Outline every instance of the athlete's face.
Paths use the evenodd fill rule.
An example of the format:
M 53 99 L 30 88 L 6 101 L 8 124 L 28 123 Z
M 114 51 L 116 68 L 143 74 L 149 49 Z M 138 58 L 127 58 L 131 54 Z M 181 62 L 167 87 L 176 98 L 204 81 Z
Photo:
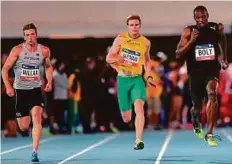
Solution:
M 27 29 L 29 30 L 25 30 L 24 33 L 24 40 L 25 40 L 27 44 L 32 45 L 34 45 L 37 41 L 37 35 L 35 30 L 33 29 Z
M 202 27 L 201 28 L 207 25 L 208 21 L 208 13 L 209 12 L 205 11 L 197 10 L 199 11 L 195 11 L 194 16 L 194 18 L 198 27 Z
M 131 19 L 133 20 L 129 20 L 128 23 L 127 28 L 128 26 L 128 32 L 132 35 L 136 35 L 140 33 L 140 28 L 141 26 L 139 20 L 135 19 Z

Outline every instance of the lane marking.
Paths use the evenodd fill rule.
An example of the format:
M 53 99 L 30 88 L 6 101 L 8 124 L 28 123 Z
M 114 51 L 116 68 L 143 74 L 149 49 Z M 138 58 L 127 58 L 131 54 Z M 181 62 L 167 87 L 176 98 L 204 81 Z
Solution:
M 168 133 L 168 134 L 163 144 L 158 156 L 156 160 L 155 159 L 155 164 L 160 164 L 160 162 L 166 150 L 171 139 L 173 135 L 173 130 L 170 130 Z
M 28 144 L 26 145 L 25 145 L 17 147 L 7 150 L 4 151 L 0 153 L 0 155 L 6 154 L 9 153 L 20 150 L 27 148 L 32 146 L 32 144 Z M 40 141 L 40 144 L 50 141 L 56 139 L 56 137 L 52 137 L 52 138 L 45 139 Z
M 226 131 L 227 130 L 222 130 L 222 132 L 231 143 L 232 143 L 232 138 L 231 134 Z
M 115 139 L 118 135 L 114 135 L 116 134 L 112 135 L 111 135 L 98 142 L 94 144 L 89 146 L 81 151 L 76 153 L 76 154 L 73 155 L 68 157 L 62 161 L 57 164 L 62 164 L 72 159 L 85 153 L 95 148 L 108 142 L 111 140 Z

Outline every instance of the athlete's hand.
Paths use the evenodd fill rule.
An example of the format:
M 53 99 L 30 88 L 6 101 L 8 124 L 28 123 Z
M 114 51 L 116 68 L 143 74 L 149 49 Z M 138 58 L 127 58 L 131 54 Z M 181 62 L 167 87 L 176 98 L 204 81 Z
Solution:
M 52 84 L 51 83 L 47 83 L 45 88 L 44 89 L 45 92 L 50 92 L 52 89 Z
M 196 40 L 199 35 L 199 31 L 194 28 L 193 29 L 193 30 L 191 34 L 190 41 L 191 43 L 192 41 L 192 43 L 196 41 Z
M 229 65 L 227 61 L 222 61 L 221 63 L 221 67 L 224 71 L 225 70 L 229 67 Z
M 117 59 L 116 57 L 116 62 L 122 64 L 126 61 L 125 60 L 123 56 L 118 55 Z
M 13 97 L 15 93 L 14 94 L 14 90 L 11 86 L 6 88 L 6 92 L 9 97 Z
M 148 78 L 147 81 L 149 84 L 150 85 L 153 87 L 156 87 L 154 80 L 152 78 Z

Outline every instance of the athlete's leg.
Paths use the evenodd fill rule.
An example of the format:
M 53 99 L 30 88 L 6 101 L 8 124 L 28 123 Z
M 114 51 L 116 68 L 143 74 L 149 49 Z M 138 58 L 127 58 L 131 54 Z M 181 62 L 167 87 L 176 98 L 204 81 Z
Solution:
M 200 126 L 200 113 L 202 109 L 203 105 L 203 101 L 205 92 L 204 84 L 202 83 L 203 79 L 201 79 L 198 77 L 194 76 L 190 76 L 190 87 L 191 97 L 193 105 L 191 109 L 191 117 L 192 123 L 195 128 L 199 128 Z
M 17 118 L 18 125 L 21 131 L 25 131 L 29 129 L 29 127 L 31 120 L 30 116 L 23 116 L 25 117 L 21 117 Z
M 208 100 L 206 108 L 207 118 L 208 128 L 208 132 L 209 134 L 213 134 L 213 128 L 216 121 L 217 111 L 218 105 L 217 96 L 216 89 L 217 91 L 218 82 L 215 80 L 210 80 L 207 85 L 207 90 Z
M 162 129 L 161 122 L 160 121 L 160 117 L 161 105 L 161 101 L 160 97 L 156 97 L 152 98 L 154 99 L 154 124 L 155 124 L 154 128 L 155 130 L 159 130 Z
M 145 85 L 141 76 L 135 78 L 134 84 L 132 88 L 131 93 L 132 102 L 134 103 L 134 107 L 135 113 L 136 114 L 135 121 L 136 139 L 134 147 L 135 150 L 143 149 L 144 147 L 144 143 L 142 142 L 143 132 L 145 120 L 144 113 L 144 108 L 143 110 L 145 100 L 146 98 L 146 94 Z
M 131 117 L 132 114 L 131 109 L 127 109 L 129 110 L 123 110 L 121 113 L 122 118 L 125 123 L 129 123 L 131 120 L 132 115 Z
M 33 152 L 37 152 L 39 146 L 41 133 L 42 129 L 42 107 L 38 106 L 34 106 L 31 111 L 33 126 L 32 130 L 33 146 Z
M 31 119 L 29 111 L 29 106 L 30 102 L 24 101 L 26 100 L 25 97 L 29 97 L 28 95 L 28 91 L 26 90 L 17 90 L 16 88 L 15 92 L 15 96 L 14 98 L 15 104 L 15 108 L 16 114 L 18 125 L 20 129 L 22 132 L 26 132 L 29 128 L 31 121 Z
M 205 87 L 204 89 L 205 84 L 203 82 L 204 79 L 202 79 L 195 77 L 191 77 L 190 75 L 190 85 L 191 97 L 193 105 L 193 106 L 190 111 L 191 113 L 191 118 L 194 129 L 193 128 L 194 132 L 198 138 L 203 138 L 204 136 L 203 131 L 201 127 L 200 120 L 200 116 L 203 104 L 203 101 L 205 93 Z
M 136 116 L 135 117 L 135 123 L 136 135 L 136 139 L 138 139 L 142 140 L 144 125 L 145 121 L 144 112 L 143 105 L 144 107 L 144 101 L 143 101 L 139 99 L 135 100 L 134 104 L 135 110 L 134 108 Z
M 118 90 L 117 95 L 119 106 L 121 113 L 122 118 L 125 123 L 129 123 L 131 120 L 131 114 L 132 116 L 131 109 L 132 105 L 131 100 L 131 96 L 129 91 L 133 81 L 132 81 L 128 78 L 117 76 L 117 84 Z

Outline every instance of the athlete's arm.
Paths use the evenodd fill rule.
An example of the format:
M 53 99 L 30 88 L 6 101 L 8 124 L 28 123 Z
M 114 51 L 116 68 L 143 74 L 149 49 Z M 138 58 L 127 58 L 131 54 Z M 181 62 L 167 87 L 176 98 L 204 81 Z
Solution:
M 10 78 L 8 74 L 9 71 L 15 63 L 18 58 L 19 54 L 20 54 L 21 48 L 20 46 L 15 46 L 11 51 L 4 65 L 3 64 L 2 72 L 2 76 L 4 84 L 5 84 L 6 90 L 12 91 L 13 89 L 12 84 L 11 86 Z M 14 95 L 10 95 L 9 94 L 7 95 L 12 96 Z
M 176 57 L 179 58 L 184 55 L 185 55 L 187 51 L 191 48 L 196 39 L 198 35 L 198 32 L 194 30 L 193 31 L 191 36 L 191 33 L 190 28 L 186 27 L 188 28 L 185 28 L 181 35 L 181 38 L 178 44 L 176 52 Z
M 226 37 L 224 31 L 224 25 L 221 23 L 218 24 L 218 29 L 220 37 L 219 41 L 218 42 L 219 51 L 220 51 L 219 59 L 223 69 L 224 69 L 228 68 L 227 53 L 227 42 Z
M 117 62 L 121 62 L 121 60 L 122 56 L 120 59 L 118 54 L 120 50 L 121 45 L 120 47 L 120 40 L 121 40 L 120 36 L 117 36 L 114 41 L 112 46 L 109 51 L 106 57 L 106 62 L 109 64 L 113 64 Z
M 147 77 L 151 76 L 151 69 L 150 54 L 150 50 L 151 44 L 149 40 L 147 40 L 146 45 L 145 59 L 144 68 L 146 72 L 146 74 L 149 76 Z
M 224 55 L 224 60 L 227 61 L 227 41 L 226 36 L 224 32 L 224 25 L 221 23 L 219 23 L 218 26 L 218 28 L 220 36 L 219 44 L 221 45 L 225 56 Z
M 147 40 L 146 45 L 145 59 L 144 68 L 146 72 L 147 76 L 147 79 L 146 79 L 149 83 L 150 85 L 155 86 L 155 84 L 152 76 L 151 75 L 151 71 L 152 73 L 151 69 L 151 65 L 150 54 L 150 50 L 151 44 L 149 40 Z
M 53 71 L 53 69 L 50 58 L 50 49 L 46 47 L 43 47 L 42 50 L 45 58 L 44 65 L 46 69 L 45 75 L 46 73 L 47 83 L 45 89 L 46 92 L 51 91 L 52 87 Z

